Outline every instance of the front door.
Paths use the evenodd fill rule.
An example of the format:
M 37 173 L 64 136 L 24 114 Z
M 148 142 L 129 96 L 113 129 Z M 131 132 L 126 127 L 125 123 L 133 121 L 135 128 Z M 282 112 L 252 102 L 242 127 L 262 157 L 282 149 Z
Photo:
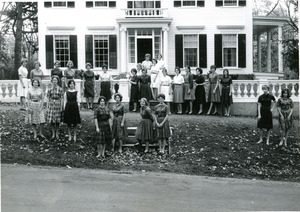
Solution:
M 145 54 L 147 53 L 151 54 L 152 58 L 153 57 L 152 52 L 152 38 L 138 38 L 137 41 L 137 53 L 138 61 L 136 62 L 141 63 L 145 60 Z

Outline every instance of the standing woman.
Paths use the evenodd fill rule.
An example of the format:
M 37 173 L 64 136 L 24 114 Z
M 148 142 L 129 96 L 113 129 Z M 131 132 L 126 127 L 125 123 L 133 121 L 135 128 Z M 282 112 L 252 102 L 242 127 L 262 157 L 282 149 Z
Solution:
M 142 70 L 142 74 L 139 79 L 140 87 L 140 98 L 146 98 L 147 100 L 148 101 L 152 99 L 152 95 L 150 86 L 151 82 L 151 78 L 148 74 L 147 76 L 147 69 L 143 68 Z
M 156 129 L 159 146 L 159 153 L 165 154 L 164 153 L 165 151 L 166 141 L 170 136 L 170 130 L 168 117 L 169 111 L 169 107 L 164 103 L 165 99 L 165 95 L 163 94 L 159 94 L 158 96 L 159 104 L 155 106 L 154 112 L 155 114 L 155 121 L 157 129 L 157 131 Z
M 173 81 L 174 86 L 173 93 L 173 104 L 174 102 L 177 106 L 177 114 L 182 114 L 182 103 L 184 102 L 183 97 L 183 89 L 184 79 L 182 75 L 180 73 L 181 71 L 179 67 L 176 67 L 175 70 L 176 75 L 174 76 Z
M 170 109 L 170 103 L 172 100 L 172 79 L 167 74 L 167 69 L 165 68 L 163 68 L 162 73 L 163 75 L 160 80 L 161 94 L 164 94 L 165 97 L 164 102 L 166 102 L 169 109 L 169 113 L 167 114 L 171 114 Z
M 230 106 L 233 102 L 232 97 L 232 80 L 230 76 L 229 77 L 229 73 L 228 69 L 224 69 L 223 72 L 223 76 L 220 81 L 220 82 L 222 86 L 221 100 L 222 110 L 222 115 L 223 113 L 223 105 L 225 108 L 225 116 L 227 116 L 228 118 L 230 111 Z
M 20 96 L 20 102 L 21 110 L 26 110 L 26 100 L 28 89 L 28 78 L 27 80 L 28 71 L 26 67 L 27 63 L 27 59 L 25 58 L 24 57 L 21 61 L 21 66 L 18 70 L 19 80 L 18 82 L 17 95 Z
M 150 85 L 152 93 L 153 99 L 156 99 L 158 94 L 159 80 L 158 73 L 159 75 L 159 73 L 157 65 L 157 61 L 154 57 L 152 60 L 153 65 L 151 67 L 151 85 Z
M 162 54 L 161 53 L 157 53 L 156 57 L 157 61 L 157 66 L 159 70 L 163 70 L 165 68 L 165 64 L 163 58 L 162 59 Z
M 138 77 L 142 75 L 142 71 L 143 67 L 141 63 L 137 63 L 136 67 L 137 71 L 137 75 Z
M 59 85 L 62 89 L 62 87 L 63 73 L 61 69 L 59 68 L 60 66 L 60 61 L 56 60 L 54 63 L 54 67 L 51 71 L 51 77 L 55 76 L 54 75 L 58 76 L 59 81 L 58 82 L 58 87 Z
M 74 131 L 74 143 L 75 145 L 77 134 L 77 125 L 81 123 L 81 120 L 79 110 L 80 105 L 79 98 L 79 92 L 75 90 L 75 81 L 73 80 L 69 80 L 68 83 L 68 91 L 65 92 L 64 99 L 65 108 L 64 111 L 64 123 L 66 123 L 68 127 L 69 142 L 70 141 L 72 140 L 71 129 L 73 125 Z
M 98 153 L 97 158 L 101 157 L 105 158 L 105 153 L 106 145 L 110 144 L 112 138 L 111 129 L 112 123 L 111 118 L 112 116 L 110 110 L 107 108 L 106 99 L 104 96 L 100 96 L 98 101 L 99 105 L 99 106 L 94 112 L 95 133 L 94 136 L 97 147 L 97 151 Z
M 267 139 L 266 144 L 269 145 L 270 130 L 273 128 L 273 118 L 272 116 L 273 108 L 275 105 L 275 103 L 272 107 L 272 101 L 275 102 L 276 102 L 275 97 L 271 94 L 269 92 L 269 86 L 267 85 L 262 86 L 263 93 L 258 99 L 258 122 L 257 126 L 259 129 L 260 137 L 260 141 L 259 139 L 258 143 L 262 143 L 263 141 L 263 129 L 266 129 L 267 131 Z
M 43 124 L 45 123 L 45 117 L 43 111 L 44 95 L 42 90 L 40 87 L 40 83 L 38 79 L 33 79 L 32 82 L 32 87 L 28 92 L 27 96 L 28 104 L 28 119 L 30 124 L 32 124 L 33 128 L 34 136 L 34 140 L 38 139 L 37 138 L 37 129 L 39 125 L 39 133 L 40 137 L 45 138 L 42 132 L 43 128 Z
M 219 77 L 217 73 L 216 72 L 216 67 L 217 66 L 213 65 L 210 67 L 210 71 L 208 75 L 209 82 L 209 86 L 208 101 L 210 104 L 209 111 L 208 109 L 207 115 L 210 115 L 213 107 L 214 105 L 214 110 L 213 115 L 217 114 L 217 103 L 219 103 L 221 102 L 219 88 Z
M 188 110 L 188 106 L 186 106 L 186 113 L 191 114 L 192 114 L 193 110 L 193 102 L 195 99 L 194 85 L 193 78 L 193 73 L 192 75 L 190 67 L 187 67 L 186 70 L 186 74 L 184 78 L 184 100 L 189 103 L 189 112 Z
M 58 86 L 59 80 L 59 76 L 55 75 L 53 75 L 51 79 L 52 84 L 52 88 L 48 90 L 47 95 L 48 102 L 47 104 L 47 108 L 46 119 L 47 123 L 51 124 L 52 134 L 52 139 L 56 138 L 59 139 L 59 126 L 62 121 L 61 118 L 62 113 L 63 109 L 63 104 L 64 96 L 62 88 Z
M 95 87 L 95 76 L 93 71 L 91 70 L 92 66 L 90 63 L 86 63 L 86 70 L 83 75 L 84 89 L 84 96 L 86 99 L 87 105 L 87 109 L 93 109 L 93 103 L 94 97 L 95 91 L 94 93 Z
M 71 80 L 74 80 L 75 76 L 75 71 L 71 68 L 73 67 L 73 63 L 70 59 L 67 63 L 67 69 L 65 70 L 63 75 L 65 79 L 64 78 L 65 85 L 64 83 L 65 88 L 64 86 L 65 89 L 63 90 L 67 90 L 68 86 L 68 82 Z
M 278 100 L 277 105 L 277 109 L 279 113 L 279 123 L 281 130 L 281 140 L 279 144 L 279 146 L 282 146 L 284 142 L 285 147 L 287 147 L 287 141 L 289 132 L 293 125 L 293 115 L 292 117 L 294 106 L 293 102 L 290 97 L 290 90 L 286 88 L 287 89 L 283 89 L 281 93 L 281 98 Z
M 111 90 L 112 92 L 111 85 L 112 78 L 111 76 L 108 72 L 107 74 L 108 67 L 105 63 L 102 67 L 103 72 L 100 76 L 99 81 L 100 79 L 100 96 L 104 96 L 105 97 L 107 102 L 111 99 Z
M 31 82 L 34 79 L 38 79 L 41 84 L 43 77 L 43 71 L 40 69 L 41 65 L 39 61 L 35 61 L 34 63 L 34 67 L 35 67 L 32 71 L 31 69 L 30 76 Z
M 143 70 L 144 69 L 148 70 L 147 71 L 147 72 L 150 71 L 152 64 L 151 59 L 150 61 L 151 57 L 151 54 L 147 53 L 146 55 L 145 53 L 145 59 L 142 63 Z
M 130 81 L 131 87 L 130 101 L 133 102 L 133 106 L 134 106 L 133 112 L 136 112 L 137 110 L 137 106 L 139 94 L 139 90 L 138 85 L 139 79 L 137 75 L 137 71 L 134 67 L 132 70 L 131 68 L 131 74 L 132 74 L 129 83 Z
M 117 92 L 114 96 L 116 103 L 112 110 L 113 115 L 112 134 L 112 139 L 113 137 L 112 144 L 112 150 L 114 153 L 115 141 L 118 140 L 119 142 L 119 148 L 118 152 L 121 153 L 122 153 L 123 140 L 127 137 L 126 115 L 126 112 L 124 104 L 122 104 L 122 95 L 118 93 Z
M 200 68 L 196 68 L 196 74 L 197 72 L 196 81 L 195 80 L 196 84 L 195 94 L 196 102 L 199 106 L 199 110 L 198 115 L 202 114 L 203 110 L 203 104 L 207 103 L 206 102 L 206 97 L 204 85 L 205 85 L 205 79 L 202 74 L 203 72 L 204 71 Z
M 142 119 L 139 124 L 137 128 L 135 136 L 136 138 L 140 143 L 140 144 L 145 143 L 145 153 L 149 152 L 149 141 L 152 141 L 153 139 L 153 128 L 155 125 L 154 119 L 150 109 L 148 106 L 148 102 L 146 98 L 141 98 L 140 103 L 141 107 L 140 112 Z

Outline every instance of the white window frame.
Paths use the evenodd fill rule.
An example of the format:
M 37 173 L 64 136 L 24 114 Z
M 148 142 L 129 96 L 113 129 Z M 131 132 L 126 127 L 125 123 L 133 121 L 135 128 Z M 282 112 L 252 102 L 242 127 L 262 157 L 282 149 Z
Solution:
M 93 67 L 97 69 L 97 68 L 101 68 L 103 66 L 96 66 L 97 62 L 99 61 L 100 65 L 102 63 L 107 65 L 108 67 L 109 65 L 109 35 L 105 34 L 96 34 L 98 35 L 93 35 L 93 58 L 94 56 L 93 60 L 94 62 Z M 96 60 L 96 55 L 102 56 L 100 55 L 102 54 L 96 54 L 96 50 L 95 43 L 97 39 L 97 37 L 102 38 L 101 40 L 107 40 L 107 48 L 96 48 L 99 49 L 107 49 L 107 61 Z M 102 39 L 105 37 L 107 39 Z M 98 40 L 100 40 L 99 38 Z M 105 55 L 104 53 L 103 55 Z
M 54 35 L 54 56 L 55 60 L 59 60 L 61 62 L 62 66 L 61 66 L 62 68 L 67 67 L 63 65 L 68 63 L 67 62 L 70 60 L 70 36 L 68 35 Z M 60 40 L 62 40 L 62 39 L 58 39 L 61 37 L 62 38 L 64 37 L 68 39 L 63 39 L 68 41 L 68 48 L 64 48 L 64 49 L 68 49 L 68 54 L 64 54 L 69 58 L 62 60 L 61 57 L 57 58 L 58 54 L 55 52 L 60 48 L 56 48 L 56 43 Z
M 232 33 L 228 33 L 230 34 L 222 34 L 222 64 L 224 68 L 237 68 L 238 66 L 238 34 Z M 235 64 L 236 62 L 235 66 L 225 66 L 225 53 L 224 49 L 233 49 L 237 50 L 235 52 Z M 227 36 L 231 36 L 229 35 L 234 35 L 235 37 L 235 45 L 229 46 L 228 47 L 224 47 L 223 41 L 224 43 L 224 37 Z
M 183 66 L 186 67 L 188 66 L 193 67 L 198 67 L 199 65 L 199 35 L 197 34 L 183 34 Z M 186 60 L 185 59 L 186 55 L 185 53 L 185 49 L 196 49 L 196 64 L 197 65 L 193 66 L 186 64 Z M 195 36 L 196 38 L 196 43 L 197 43 L 195 48 L 185 47 L 185 40 L 187 37 L 188 36 Z

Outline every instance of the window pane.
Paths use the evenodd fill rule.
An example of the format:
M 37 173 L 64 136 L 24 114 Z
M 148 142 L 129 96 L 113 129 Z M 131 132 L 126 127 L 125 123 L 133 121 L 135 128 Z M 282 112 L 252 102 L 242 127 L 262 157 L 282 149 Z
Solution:
M 65 2 L 61 1 L 55 1 L 54 3 L 53 1 L 53 6 L 56 7 L 66 7 L 66 2 L 64 1 Z
M 95 67 L 102 67 L 103 64 L 109 64 L 108 57 L 108 36 L 106 35 L 95 35 L 94 38 L 94 43 L 95 61 Z
M 195 1 L 187 1 L 183 0 L 183 6 L 195 6 Z
M 224 0 L 224 6 L 237 6 L 237 0 Z
M 223 35 L 222 38 L 222 42 L 223 48 L 230 47 L 236 47 L 237 45 L 237 36 L 233 34 L 228 34 L 230 35 Z
M 181 1 L 174 1 L 174 7 L 181 7 Z
M 236 67 L 236 48 L 225 48 L 223 49 L 224 53 L 224 57 L 222 58 L 224 58 L 223 65 L 226 67 Z
M 56 35 L 55 38 L 55 60 L 59 60 L 61 61 L 61 65 L 62 67 L 66 67 L 67 62 L 69 59 L 69 37 L 68 35 L 64 35 L 60 36 L 61 35 Z
M 95 1 L 95 7 L 107 7 L 107 1 Z
M 196 67 L 197 65 L 197 48 L 191 48 L 187 49 L 184 49 L 184 66 Z

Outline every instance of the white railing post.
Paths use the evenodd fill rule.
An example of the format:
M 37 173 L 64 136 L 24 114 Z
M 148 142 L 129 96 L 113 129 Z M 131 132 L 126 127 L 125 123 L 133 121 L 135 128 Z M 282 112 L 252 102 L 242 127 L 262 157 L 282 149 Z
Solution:
M 4 99 L 9 99 L 10 95 L 9 97 L 9 93 L 8 84 L 5 84 L 5 90 L 4 95 L 5 93 Z

